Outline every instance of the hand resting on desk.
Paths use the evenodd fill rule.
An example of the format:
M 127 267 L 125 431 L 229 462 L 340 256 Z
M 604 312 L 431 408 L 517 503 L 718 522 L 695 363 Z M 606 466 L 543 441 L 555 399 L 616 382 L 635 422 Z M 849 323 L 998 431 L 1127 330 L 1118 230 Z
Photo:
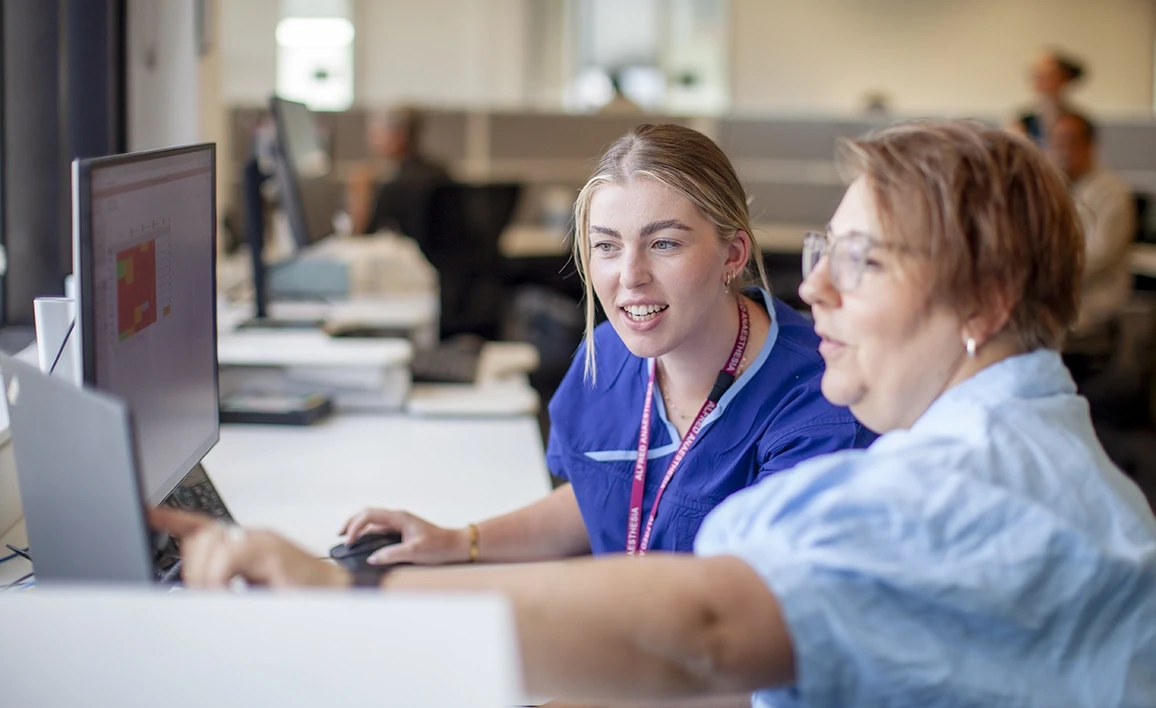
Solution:
M 369 557 L 368 562 L 372 565 L 386 565 L 400 563 L 409 563 L 421 565 L 436 565 L 460 562 L 466 562 L 469 558 L 469 538 L 467 529 L 448 529 L 437 526 L 408 512 L 375 508 L 365 508 L 349 519 L 338 534 L 346 536 L 346 543 L 351 544 L 366 533 L 379 533 L 396 532 L 402 534 L 402 542 L 382 548 Z

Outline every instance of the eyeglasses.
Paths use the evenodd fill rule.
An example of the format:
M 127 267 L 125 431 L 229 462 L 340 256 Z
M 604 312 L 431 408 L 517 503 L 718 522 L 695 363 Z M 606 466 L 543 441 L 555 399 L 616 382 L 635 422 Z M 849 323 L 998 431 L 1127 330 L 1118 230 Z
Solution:
M 838 291 L 846 293 L 858 288 L 870 260 L 869 255 L 873 249 L 895 250 L 909 252 L 908 248 L 895 244 L 885 244 L 862 232 L 853 232 L 834 238 L 828 229 L 827 233 L 807 232 L 804 236 L 802 260 L 802 271 L 804 278 L 808 277 L 818 265 L 824 255 L 829 257 L 829 271 L 832 284 Z

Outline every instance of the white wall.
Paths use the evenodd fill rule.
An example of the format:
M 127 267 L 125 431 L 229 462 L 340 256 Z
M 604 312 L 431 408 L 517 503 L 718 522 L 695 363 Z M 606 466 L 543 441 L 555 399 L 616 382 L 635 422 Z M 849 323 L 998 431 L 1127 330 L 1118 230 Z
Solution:
M 1152 106 L 1156 0 L 731 0 L 732 111 L 742 114 L 795 113 L 846 113 L 859 110 L 865 93 L 876 90 L 888 93 L 897 114 L 960 113 L 1002 116 L 1031 99 L 1026 81 L 1027 65 L 1039 47 L 1055 43 L 1085 60 L 1090 73 L 1075 99 L 1102 115 L 1149 114 Z M 356 104 L 375 106 L 405 101 L 460 107 L 513 107 L 530 103 L 529 78 L 550 62 L 531 56 L 530 4 L 542 0 L 354 0 Z M 263 105 L 274 86 L 278 0 L 230 0 L 220 3 L 222 98 L 229 104 Z M 560 52 L 559 42 L 537 42 Z
M 403 100 L 436 105 L 476 107 L 521 105 L 525 97 L 527 0 L 359 0 L 355 6 L 357 64 L 356 69 L 355 103 L 362 105 L 385 105 Z
M 218 4 L 219 49 L 221 78 L 221 96 L 226 104 L 265 105 L 274 90 L 276 75 L 276 46 L 275 32 L 279 14 L 279 0 L 225 0 Z
M 732 106 L 735 113 L 844 113 L 859 110 L 864 94 L 875 89 L 887 93 L 896 114 L 965 113 L 1005 116 L 1031 99 L 1026 78 L 1029 61 L 1041 46 L 1056 44 L 1084 60 L 1089 73 L 1074 99 L 1102 116 L 1151 112 L 1152 102 L 1156 4 L 1151 0 L 733 0 Z
M 128 147 L 132 151 L 192 143 L 200 139 L 199 81 L 194 6 L 192 0 L 129 0 L 127 8 L 127 65 Z
M 460 107 L 519 106 L 525 101 L 527 60 L 527 0 L 354 0 L 355 50 L 355 104 L 381 106 L 405 101 Z M 231 0 L 221 3 L 221 37 L 222 97 L 229 104 L 264 105 L 274 89 L 276 73 L 276 44 L 274 33 L 279 17 L 279 0 Z

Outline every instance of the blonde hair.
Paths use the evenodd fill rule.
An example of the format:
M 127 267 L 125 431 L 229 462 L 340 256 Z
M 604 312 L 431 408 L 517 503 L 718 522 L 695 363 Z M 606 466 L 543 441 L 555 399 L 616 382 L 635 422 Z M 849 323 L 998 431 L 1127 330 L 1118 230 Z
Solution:
M 770 288 L 759 249 L 752 232 L 746 194 L 730 161 L 719 147 L 705 135 L 687 127 L 673 124 L 645 125 L 638 126 L 612 144 L 601 157 L 592 176 L 580 192 L 574 206 L 575 232 L 572 241 L 573 257 L 585 291 L 585 373 L 587 380 L 594 383 L 596 375 L 594 344 L 595 296 L 589 276 L 589 205 L 595 191 L 608 184 L 624 185 L 637 178 L 651 179 L 673 190 L 695 205 L 701 214 L 714 225 L 721 241 L 729 244 L 741 230 L 750 236 L 750 253 L 746 264 L 729 284 L 730 291 L 737 292 L 760 283 L 769 292 Z
M 964 316 L 1002 306 L 1011 306 L 1007 327 L 1024 351 L 1061 348 L 1066 333 L 1077 316 L 1084 257 L 1084 241 L 1081 223 L 1062 176 L 1028 139 L 971 121 L 926 120 L 893 125 L 864 138 L 841 143 L 841 164 L 848 179 L 863 176 L 876 204 L 882 228 L 892 240 L 930 254 L 933 293 Z

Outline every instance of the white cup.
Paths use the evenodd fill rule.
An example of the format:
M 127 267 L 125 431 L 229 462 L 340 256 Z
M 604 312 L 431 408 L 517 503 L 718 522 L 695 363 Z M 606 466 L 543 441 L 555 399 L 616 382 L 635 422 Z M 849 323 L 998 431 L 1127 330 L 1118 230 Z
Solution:
M 80 335 L 76 323 L 76 301 L 70 298 L 60 297 L 37 297 L 33 301 L 38 361 L 39 367 L 42 371 L 81 385 L 81 360 Z

